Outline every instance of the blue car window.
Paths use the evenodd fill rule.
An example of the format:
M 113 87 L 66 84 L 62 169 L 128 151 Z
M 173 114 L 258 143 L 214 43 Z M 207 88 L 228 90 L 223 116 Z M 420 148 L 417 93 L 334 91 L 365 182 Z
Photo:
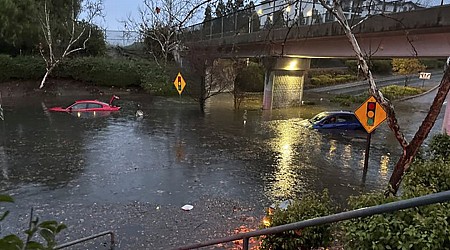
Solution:
M 313 123 L 320 121 L 327 116 L 325 113 L 320 113 L 309 120 Z

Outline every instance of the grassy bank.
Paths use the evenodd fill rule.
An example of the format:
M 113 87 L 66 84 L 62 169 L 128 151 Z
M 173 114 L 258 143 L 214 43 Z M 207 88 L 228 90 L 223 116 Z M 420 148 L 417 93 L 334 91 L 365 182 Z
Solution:
M 411 96 L 417 95 L 425 92 L 426 89 L 415 87 L 402 86 L 394 85 L 389 85 L 391 86 L 382 87 L 380 90 L 387 99 L 392 100 L 396 100 Z M 362 103 L 370 96 L 367 94 L 362 94 L 360 95 L 338 95 L 332 98 L 330 102 L 338 103 L 343 106 L 349 106 L 354 103 Z

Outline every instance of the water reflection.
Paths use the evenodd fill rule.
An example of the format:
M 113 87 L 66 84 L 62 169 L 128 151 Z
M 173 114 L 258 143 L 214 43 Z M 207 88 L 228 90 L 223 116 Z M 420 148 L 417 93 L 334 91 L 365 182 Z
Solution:
M 7 157 L 4 146 L 1 146 L 0 144 L 0 166 L 3 178 L 5 179 L 9 179 L 9 172 L 8 167 L 9 169 Z
M 276 156 L 277 161 L 275 163 L 273 177 L 274 181 L 268 195 L 277 199 L 285 197 L 292 197 L 299 186 L 297 182 L 299 178 L 299 171 L 295 170 L 300 166 L 296 166 L 293 157 L 296 155 L 294 151 L 294 144 L 301 140 L 299 131 L 295 128 L 291 122 L 285 121 L 275 123 L 274 128 L 276 136 L 271 143 L 271 147 Z
M 387 177 L 389 164 L 390 163 L 390 159 L 389 155 L 383 155 L 381 156 L 380 165 L 380 174 L 382 178 L 383 178 Z
M 94 111 L 92 112 L 69 112 L 71 115 L 78 118 L 89 119 L 105 117 L 110 116 L 112 112 L 106 111 Z
M 145 97 L 124 97 L 121 101 L 122 111 L 91 119 L 78 119 L 78 113 L 74 116 L 63 113 L 45 113 L 45 107 L 63 102 L 65 98 L 46 100 L 28 100 L 14 105 L 14 111 L 9 114 L 5 126 L 8 133 L 0 151 L 2 166 L 8 166 L 7 177 L 0 175 L 1 187 L 7 189 L 34 183 L 62 192 L 60 197 L 67 193 L 72 194 L 71 199 L 79 198 L 91 201 L 115 201 L 142 200 L 161 203 L 188 202 L 204 193 L 243 198 L 250 201 L 267 204 L 271 201 L 295 197 L 307 192 L 329 189 L 330 194 L 344 199 L 360 191 L 363 163 L 365 134 L 309 130 L 300 125 L 306 112 L 305 107 L 287 110 L 274 110 L 269 113 L 259 109 L 233 110 L 231 101 L 209 103 L 206 115 L 199 113 L 197 104 L 183 99 L 162 99 L 149 100 Z M 392 167 L 390 158 L 386 158 L 385 140 L 379 137 L 384 133 L 375 133 L 374 138 L 375 146 L 371 152 L 366 186 L 368 190 L 383 187 Z M 144 112 L 146 116 L 136 117 L 136 106 Z M 380 170 L 380 161 L 384 164 Z

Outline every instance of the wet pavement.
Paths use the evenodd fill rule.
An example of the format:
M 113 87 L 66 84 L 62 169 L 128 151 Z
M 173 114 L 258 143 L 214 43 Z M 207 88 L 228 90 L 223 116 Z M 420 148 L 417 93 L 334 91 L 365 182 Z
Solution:
M 244 104 L 243 109 L 234 112 L 231 95 L 220 95 L 210 101 L 204 115 L 199 112 L 198 105 L 187 98 L 151 98 L 147 96 L 129 95 L 122 97 L 118 103 L 123 109 L 117 113 L 87 117 L 83 114 L 49 113 L 47 107 L 70 105 L 74 97 L 30 98 L 18 98 L 4 99 L 5 122 L 1 123 L 0 138 L 0 192 L 12 195 L 17 202 L 10 207 L 13 213 L 2 223 L 1 234 L 23 231 L 28 223 L 30 207 L 34 207 L 35 213 L 43 219 L 54 219 L 65 222 L 69 227 L 59 239 L 61 243 L 107 230 L 113 230 L 117 235 L 117 249 L 163 249 L 228 235 L 239 226 L 256 228 L 266 208 L 273 202 L 300 196 L 304 193 L 329 189 L 331 196 L 342 209 L 349 195 L 383 189 L 386 185 L 400 148 L 385 124 L 374 132 L 366 182 L 362 182 L 365 139 L 364 132 L 320 132 L 300 127 L 300 121 L 324 110 L 337 108 L 325 98 L 314 105 L 282 110 L 262 111 L 258 102 Z M 396 104 L 399 120 L 408 139 L 426 114 L 431 98 L 427 95 L 418 101 L 410 100 Z M 106 240 L 101 239 L 72 249 L 104 249 Z M 135 117 L 138 104 L 143 108 L 144 117 Z M 180 210 L 186 203 L 195 207 L 190 211 Z M 442 112 L 433 132 L 439 132 Z M 350 111 L 356 107 L 345 107 Z

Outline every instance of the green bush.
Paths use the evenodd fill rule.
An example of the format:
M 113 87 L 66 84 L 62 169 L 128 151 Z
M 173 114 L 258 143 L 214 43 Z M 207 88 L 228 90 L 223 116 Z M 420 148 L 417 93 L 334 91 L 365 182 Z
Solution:
M 66 224 L 59 223 L 55 221 L 44 221 L 39 223 L 39 219 L 36 217 L 31 217 L 28 225 L 28 229 L 24 231 L 27 239 L 23 240 L 16 234 L 11 234 L 7 235 L 0 239 L 0 249 L 6 249 L 4 250 L 15 249 L 39 249 L 43 250 L 48 249 L 53 249 L 57 244 L 56 240 L 56 236 L 63 230 L 67 228 Z M 15 202 L 9 195 L 0 195 L 0 203 L 8 202 L 10 203 Z M 0 222 L 4 220 L 9 214 L 9 210 L 8 210 L 0 214 Z M 39 242 L 35 240 L 36 236 L 42 239 L 42 241 L 45 241 L 45 244 Z
M 342 106 L 349 106 L 354 103 L 362 103 L 368 98 L 368 94 L 354 95 L 339 94 L 339 95 L 333 97 L 330 101 L 334 103 L 338 103 Z
M 154 95 L 165 96 L 169 96 L 179 94 L 174 88 L 174 86 L 171 81 L 176 78 L 174 74 L 173 79 L 170 79 L 166 68 L 162 68 L 157 65 L 149 65 L 141 64 L 138 66 L 141 77 L 141 87 L 148 92 Z
M 55 68 L 50 77 L 70 79 L 93 84 L 98 86 L 131 87 L 140 87 L 149 92 L 156 95 L 169 95 L 174 93 L 172 84 L 170 84 L 167 69 L 163 69 L 154 62 L 145 60 L 136 60 L 116 59 L 105 57 L 76 57 L 74 58 L 68 58 L 62 62 Z M 27 56 L 12 57 L 4 55 L 0 55 L 0 82 L 12 80 L 38 80 L 42 78 L 45 73 L 45 63 L 42 58 Z
M 443 69 L 445 64 L 445 61 L 433 59 L 421 59 L 420 62 L 427 67 L 425 68 L 427 69 Z
M 240 71 L 237 75 L 235 81 L 235 86 L 237 86 L 241 91 L 248 92 L 262 92 L 264 89 L 264 68 L 258 64 L 256 63 L 250 63 L 248 66 L 240 70 Z
M 332 85 L 349 82 L 354 81 L 356 80 L 356 76 L 351 75 L 347 74 L 341 75 L 323 74 L 325 75 L 321 75 L 313 76 L 310 81 L 311 85 L 318 86 L 325 86 Z
M 383 94 L 386 97 L 391 100 L 399 99 L 399 98 L 416 95 L 425 92 L 425 90 L 420 88 L 394 85 L 389 85 L 391 86 L 382 87 L 380 90 Z
M 372 62 L 371 60 L 370 66 L 373 73 L 382 74 L 390 74 L 392 71 L 392 67 L 391 60 L 373 60 Z
M 379 215 L 356 219 L 343 223 L 346 239 L 347 249 L 450 249 L 450 203 L 447 202 Z M 411 166 L 404 178 L 403 183 L 402 197 L 393 197 L 385 198 L 383 194 L 369 194 L 351 198 L 349 203 L 351 208 L 354 209 L 381 204 L 398 200 L 411 198 L 428 194 L 450 190 L 450 164 L 447 158 L 440 157 L 442 155 L 447 157 L 450 150 L 448 146 L 449 136 L 438 135 L 433 138 L 428 151 L 435 153 L 429 155 L 428 159 L 415 161 Z M 434 150 L 441 146 L 446 147 L 441 151 Z
M 12 57 L 5 55 L 0 55 L 0 82 L 3 82 L 11 80 L 36 80 L 41 78 L 45 73 L 45 64 L 44 60 L 40 57 L 26 56 L 22 56 Z
M 428 152 L 432 160 L 433 159 L 438 159 L 440 158 L 444 160 L 450 160 L 450 135 L 444 134 L 440 134 L 433 136 L 430 143 Z
M 268 249 L 272 250 L 279 249 L 293 249 L 308 248 L 324 246 L 328 246 L 332 239 L 332 228 L 330 224 L 305 228 L 300 230 L 283 232 L 283 233 L 268 235 L 262 238 L 261 249 Z M 293 201 L 285 210 L 281 209 L 276 209 L 273 213 L 267 215 L 270 222 L 270 226 L 277 226 L 309 219 L 328 215 L 333 213 L 332 204 L 327 191 L 325 190 L 322 195 L 312 194 L 307 194 L 299 200 Z
M 395 85 L 389 85 L 391 86 L 382 87 L 380 90 L 384 96 L 391 100 L 393 100 L 405 97 L 419 94 L 425 92 L 425 90 L 420 88 L 412 87 L 407 87 Z M 330 99 L 331 102 L 338 103 L 342 106 L 349 106 L 354 103 L 362 103 L 368 98 L 368 94 L 353 95 L 339 94 Z
M 346 69 L 341 68 L 323 69 L 317 68 L 313 68 L 308 71 L 308 77 L 310 78 L 322 75 L 330 75 L 334 76 L 339 75 L 345 75 L 351 73 Z
M 391 60 L 373 60 L 368 62 L 370 70 L 373 72 L 371 73 L 380 74 L 389 74 L 393 71 L 392 70 Z M 357 72 L 357 67 L 358 65 L 356 60 L 348 60 L 344 63 L 349 69 L 349 70 L 353 72 Z
M 121 60 L 103 57 L 80 57 L 66 60 L 57 67 L 53 75 L 55 77 L 68 78 L 84 82 L 92 83 L 99 86 L 114 86 L 119 87 L 140 86 L 141 79 L 136 62 L 129 60 Z

